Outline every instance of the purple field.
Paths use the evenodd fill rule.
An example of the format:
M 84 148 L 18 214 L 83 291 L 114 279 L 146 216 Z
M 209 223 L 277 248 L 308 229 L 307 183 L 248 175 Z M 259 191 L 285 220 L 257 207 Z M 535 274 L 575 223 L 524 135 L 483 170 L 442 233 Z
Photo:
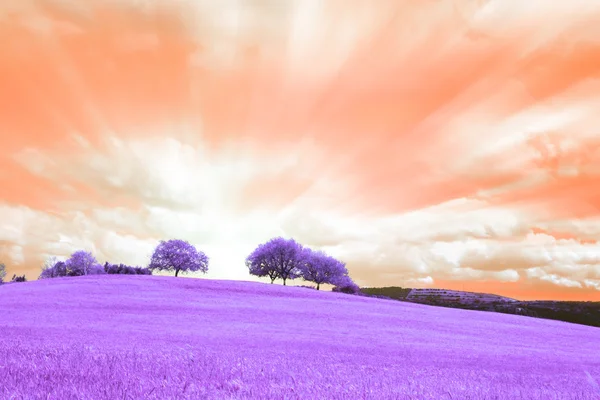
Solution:
M 103 275 L 51 279 L 0 286 L 0 399 L 443 399 L 600 399 L 600 328 L 519 316 L 437 307 L 271 284 L 150 276 Z

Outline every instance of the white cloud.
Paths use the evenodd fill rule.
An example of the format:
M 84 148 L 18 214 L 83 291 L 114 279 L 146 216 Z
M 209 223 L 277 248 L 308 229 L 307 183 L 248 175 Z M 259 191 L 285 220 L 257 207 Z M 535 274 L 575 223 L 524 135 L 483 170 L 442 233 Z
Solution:
M 600 291 L 600 279 L 593 280 L 589 279 L 585 279 L 587 280 L 584 280 L 584 285 L 588 288 L 595 288 L 595 289 Z
M 27 209 L 4 206 L 0 209 L 4 224 L 0 239 L 38 248 L 41 253 L 64 256 L 77 249 L 91 250 L 103 261 L 143 265 L 160 239 L 185 239 L 207 253 L 211 259 L 208 278 L 249 279 L 244 262 L 245 257 L 259 244 L 275 236 L 283 235 L 315 248 L 321 248 L 345 262 L 359 283 L 366 280 L 427 283 L 427 278 L 456 280 L 489 279 L 515 282 L 521 277 L 550 281 L 557 285 L 576 285 L 595 276 L 600 260 L 600 246 L 553 238 L 548 235 L 527 233 L 535 219 L 519 209 L 492 207 L 482 200 L 458 199 L 432 207 L 399 215 L 379 215 L 359 214 L 333 208 L 324 199 L 332 199 L 331 190 L 337 183 L 325 173 L 308 190 L 276 211 L 258 209 L 239 212 L 244 186 L 275 172 L 302 177 L 315 173 L 299 167 L 307 153 L 319 155 L 314 143 L 306 141 L 292 152 L 254 153 L 251 148 L 244 151 L 231 147 L 217 153 L 209 153 L 202 147 L 195 148 L 174 139 L 125 140 L 109 137 L 105 152 L 89 148 L 60 157 L 34 149 L 22 152 L 16 158 L 32 171 L 62 184 L 68 183 L 71 176 L 96 188 L 103 188 L 105 195 L 130 194 L 143 203 L 140 209 L 134 210 L 121 207 L 108 209 L 93 204 L 93 200 L 65 203 L 65 214 L 57 216 Z M 594 224 L 578 225 L 581 230 L 594 231 Z

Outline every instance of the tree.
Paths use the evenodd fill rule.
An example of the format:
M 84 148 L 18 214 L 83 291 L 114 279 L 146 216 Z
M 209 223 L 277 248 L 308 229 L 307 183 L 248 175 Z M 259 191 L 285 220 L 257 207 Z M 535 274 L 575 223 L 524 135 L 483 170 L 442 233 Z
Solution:
M 173 239 L 175 240 L 161 241 L 152 255 L 148 270 L 158 270 L 175 271 L 176 278 L 180 271 L 187 272 L 191 272 L 200 271 L 204 273 L 208 271 L 209 258 L 202 252 L 197 250 L 194 246 L 183 240 Z
M 281 278 L 284 286 L 287 279 L 294 279 L 299 276 L 299 269 L 303 247 L 293 239 L 285 239 L 281 237 L 276 237 L 265 243 L 260 245 L 247 257 L 246 262 L 250 274 L 261 277 L 269 276 L 272 284 L 276 278 Z
M 73 253 L 70 258 L 65 261 L 65 265 L 67 270 L 67 276 L 77 276 L 99 274 L 105 273 L 102 267 L 91 253 L 81 250 L 80 250 Z
M 5 264 L 1 263 L 0 264 L 0 283 L 3 283 L 4 278 L 6 275 L 6 268 Z
M 319 290 L 321 284 L 335 284 L 341 277 L 349 275 L 344 263 L 332 257 L 321 251 L 314 251 L 308 248 L 302 250 L 301 260 L 302 258 L 299 268 L 300 274 L 304 280 L 316 283 L 317 285 L 316 289 Z

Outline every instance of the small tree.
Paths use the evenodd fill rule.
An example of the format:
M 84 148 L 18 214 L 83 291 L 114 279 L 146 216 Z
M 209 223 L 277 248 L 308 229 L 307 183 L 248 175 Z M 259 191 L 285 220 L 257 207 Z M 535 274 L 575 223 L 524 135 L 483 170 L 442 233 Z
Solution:
M 173 239 L 175 240 L 161 241 L 153 253 L 148 269 L 152 271 L 157 270 L 175 271 L 176 278 L 180 271 L 187 272 L 191 272 L 200 271 L 204 273 L 208 271 L 209 258 L 202 252 L 197 250 L 194 246 L 183 240 Z
M 6 268 L 5 264 L 1 263 L 0 264 L 0 284 L 4 282 L 3 281 L 6 275 Z
M 328 255 L 321 251 L 314 251 L 308 248 L 305 248 L 302 253 L 302 260 L 299 267 L 300 273 L 304 280 L 316 283 L 317 285 L 316 289 L 319 290 L 321 284 L 335 284 L 337 280 L 349 274 L 344 263 Z
M 281 278 L 284 286 L 287 279 L 294 279 L 299 276 L 299 269 L 303 247 L 293 239 L 286 239 L 278 237 L 260 245 L 247 257 L 246 262 L 250 274 L 261 277 L 269 276 L 272 284 L 276 278 Z

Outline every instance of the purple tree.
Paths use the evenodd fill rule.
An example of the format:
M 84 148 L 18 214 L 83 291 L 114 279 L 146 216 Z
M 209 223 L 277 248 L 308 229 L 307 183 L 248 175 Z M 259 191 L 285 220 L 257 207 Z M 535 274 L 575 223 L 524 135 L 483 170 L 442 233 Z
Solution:
M 102 267 L 91 253 L 81 250 L 73 253 L 64 263 L 67 271 L 67 276 L 77 276 L 97 274 L 104 274 L 104 269 Z
M 202 252 L 197 250 L 194 246 L 183 240 L 173 239 L 175 240 L 161 241 L 156 248 L 151 258 L 150 264 L 148 266 L 148 270 L 159 270 L 174 271 L 177 278 L 179 271 L 187 272 L 200 271 L 206 273 L 208 269 L 209 258 Z
M 317 285 L 316 289 L 319 290 L 320 284 L 334 284 L 345 276 L 349 275 L 344 263 L 328 255 L 321 251 L 314 251 L 306 247 L 303 251 L 301 256 L 302 260 L 299 267 L 300 274 L 304 280 L 316 283 Z
M 246 262 L 250 274 L 261 277 L 268 276 L 271 280 L 272 284 L 276 278 L 281 278 L 284 286 L 287 279 L 294 279 L 299 276 L 299 266 L 301 262 L 301 255 L 303 247 L 293 239 L 285 239 L 281 237 L 276 237 L 265 243 L 260 245 L 247 257 Z

